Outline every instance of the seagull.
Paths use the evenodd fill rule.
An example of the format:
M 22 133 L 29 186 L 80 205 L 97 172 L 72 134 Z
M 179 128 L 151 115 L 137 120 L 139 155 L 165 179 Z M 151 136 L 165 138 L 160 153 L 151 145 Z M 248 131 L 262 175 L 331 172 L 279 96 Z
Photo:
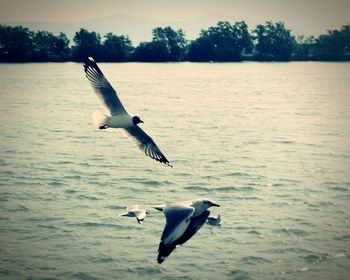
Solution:
M 160 244 L 159 244 L 157 261 L 160 265 L 167 258 L 178 245 L 182 245 L 194 235 L 203 225 L 206 221 L 210 213 L 207 209 L 213 206 L 219 207 L 220 206 L 206 199 L 196 199 L 192 201 L 181 202 L 171 205 L 166 205 L 163 207 L 160 206 L 154 207 L 158 210 L 163 211 L 166 219 L 166 223 L 161 238 Z
M 221 220 L 221 216 L 222 215 L 218 214 L 217 218 L 213 217 L 208 217 L 206 223 L 210 225 L 216 226 L 220 226 Z
M 120 216 L 135 217 L 136 217 L 138 223 L 141 224 L 142 224 L 146 216 L 146 214 L 150 214 L 144 210 L 140 209 L 139 210 L 139 205 L 130 205 L 132 206 L 128 206 L 126 209 L 127 212 L 120 214 Z
M 161 151 L 150 136 L 147 135 L 138 125 L 139 123 L 143 123 L 139 116 L 132 116 L 128 114 L 118 97 L 116 92 L 104 75 L 92 57 L 88 57 L 83 64 L 86 76 L 95 92 L 106 108 L 110 115 L 108 116 L 101 113 L 94 113 L 94 119 L 99 129 L 116 128 L 121 128 L 126 131 L 128 135 L 133 139 L 138 147 L 142 151 L 148 156 L 155 160 L 172 167 L 168 160 Z

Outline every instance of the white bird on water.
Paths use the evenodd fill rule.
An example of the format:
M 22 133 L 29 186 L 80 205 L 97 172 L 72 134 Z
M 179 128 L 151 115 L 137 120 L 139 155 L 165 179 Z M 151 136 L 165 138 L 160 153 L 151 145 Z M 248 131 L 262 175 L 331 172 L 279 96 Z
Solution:
M 221 220 L 221 216 L 222 215 L 218 214 L 217 218 L 213 217 L 208 217 L 207 220 L 207 224 L 215 226 L 220 226 Z
M 144 210 L 139 208 L 139 205 L 130 205 L 132 206 L 128 206 L 126 209 L 127 212 L 120 214 L 120 216 L 135 217 L 136 217 L 138 223 L 141 224 L 142 224 L 146 216 L 147 213 L 148 215 L 148 212 Z
M 144 122 L 137 116 L 132 116 L 128 114 L 118 97 L 116 92 L 97 65 L 93 58 L 89 57 L 84 61 L 84 69 L 86 76 L 97 95 L 110 113 L 110 116 L 105 115 L 100 113 L 94 114 L 95 123 L 97 124 L 100 129 L 115 128 L 123 128 L 131 138 L 135 140 L 139 148 L 148 156 L 155 160 L 172 167 L 168 160 L 160 150 L 151 137 L 146 134 L 137 124 Z
M 207 209 L 213 206 L 219 207 L 220 206 L 206 199 L 197 199 L 190 201 L 180 202 L 172 205 L 158 206 L 154 207 L 158 210 L 163 211 L 166 219 L 165 227 L 162 234 L 159 246 L 157 260 L 160 265 L 165 260 L 178 245 L 182 245 L 194 235 L 203 225 L 206 221 L 210 213 Z

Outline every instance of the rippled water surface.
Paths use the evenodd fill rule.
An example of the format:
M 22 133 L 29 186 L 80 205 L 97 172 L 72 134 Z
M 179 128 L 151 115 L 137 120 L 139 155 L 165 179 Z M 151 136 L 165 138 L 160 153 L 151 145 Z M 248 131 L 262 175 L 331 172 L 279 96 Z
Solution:
M 145 122 L 142 126 L 153 138 L 174 166 L 170 168 L 146 157 L 120 132 L 98 131 L 92 124 L 91 114 L 102 107 L 84 76 L 81 64 L 0 64 L 0 73 L 0 273 L 0 279 L 317 279 L 350 279 L 350 63 L 303 63 L 169 64 L 100 64 L 101 68 L 115 87 L 129 112 L 140 115 Z M 156 262 L 158 245 L 164 224 L 163 213 L 152 211 L 151 205 L 203 197 L 207 197 L 222 206 L 211 211 L 212 215 L 222 214 L 222 227 L 206 225 L 187 243 L 178 249 L 160 266 Z M 141 226 L 134 219 L 118 216 L 128 204 L 140 204 L 152 212 Z

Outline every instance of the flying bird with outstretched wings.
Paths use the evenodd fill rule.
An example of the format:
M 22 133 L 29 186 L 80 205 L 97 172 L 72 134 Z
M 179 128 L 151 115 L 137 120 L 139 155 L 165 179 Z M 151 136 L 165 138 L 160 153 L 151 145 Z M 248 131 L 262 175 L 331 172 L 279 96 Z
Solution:
M 109 112 L 110 116 L 100 113 L 94 114 L 94 121 L 100 129 L 115 128 L 120 128 L 126 131 L 129 136 L 134 140 L 139 148 L 148 156 L 155 160 L 172 167 L 168 160 L 161 151 L 150 136 L 145 133 L 137 124 L 144 122 L 137 116 L 133 116 L 129 115 L 119 99 L 117 93 L 108 81 L 92 57 L 88 57 L 84 63 L 84 69 L 86 76 L 95 92 L 106 108 Z
M 174 204 L 162 206 L 155 206 L 156 210 L 163 211 L 166 219 L 166 223 L 162 234 L 160 243 L 159 244 L 157 261 L 160 265 L 173 251 L 177 246 L 183 244 L 194 236 L 199 229 L 204 225 L 210 213 L 207 209 L 214 206 L 219 207 L 219 205 L 206 199 L 194 199 L 196 200 L 180 202 Z

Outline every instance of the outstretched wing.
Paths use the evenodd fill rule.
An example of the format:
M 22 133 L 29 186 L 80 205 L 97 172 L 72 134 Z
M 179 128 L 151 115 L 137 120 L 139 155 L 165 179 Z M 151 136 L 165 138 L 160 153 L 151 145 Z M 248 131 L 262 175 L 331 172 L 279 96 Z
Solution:
M 88 79 L 95 92 L 102 102 L 112 115 L 126 114 L 127 113 L 124 107 L 118 97 L 116 92 L 106 78 L 92 57 L 88 57 L 84 62 L 84 69 L 86 76 Z
M 183 234 L 174 241 L 168 244 L 166 244 L 162 239 L 159 245 L 157 261 L 160 264 L 167 258 L 178 245 L 182 245 L 183 244 L 194 236 L 197 232 L 204 224 L 210 212 L 207 210 L 200 215 L 194 218 L 190 218 L 190 220 L 185 231 L 184 230 Z
M 130 137 L 131 136 L 135 141 L 138 147 L 148 156 L 155 160 L 165 164 L 171 166 L 168 160 L 163 154 L 155 143 L 152 138 L 147 135 L 139 126 L 135 125 L 135 126 L 127 128 L 125 128 L 125 129 Z
M 135 210 L 134 212 L 137 220 L 139 224 L 140 223 L 141 224 L 145 218 L 146 216 L 146 211 L 144 210 Z
M 166 220 L 166 224 L 162 235 L 161 240 L 165 245 L 167 245 L 179 239 L 183 234 L 186 230 L 190 222 L 190 219 L 195 210 L 195 208 L 191 206 L 174 205 L 172 206 L 168 206 L 164 208 L 164 213 Z

